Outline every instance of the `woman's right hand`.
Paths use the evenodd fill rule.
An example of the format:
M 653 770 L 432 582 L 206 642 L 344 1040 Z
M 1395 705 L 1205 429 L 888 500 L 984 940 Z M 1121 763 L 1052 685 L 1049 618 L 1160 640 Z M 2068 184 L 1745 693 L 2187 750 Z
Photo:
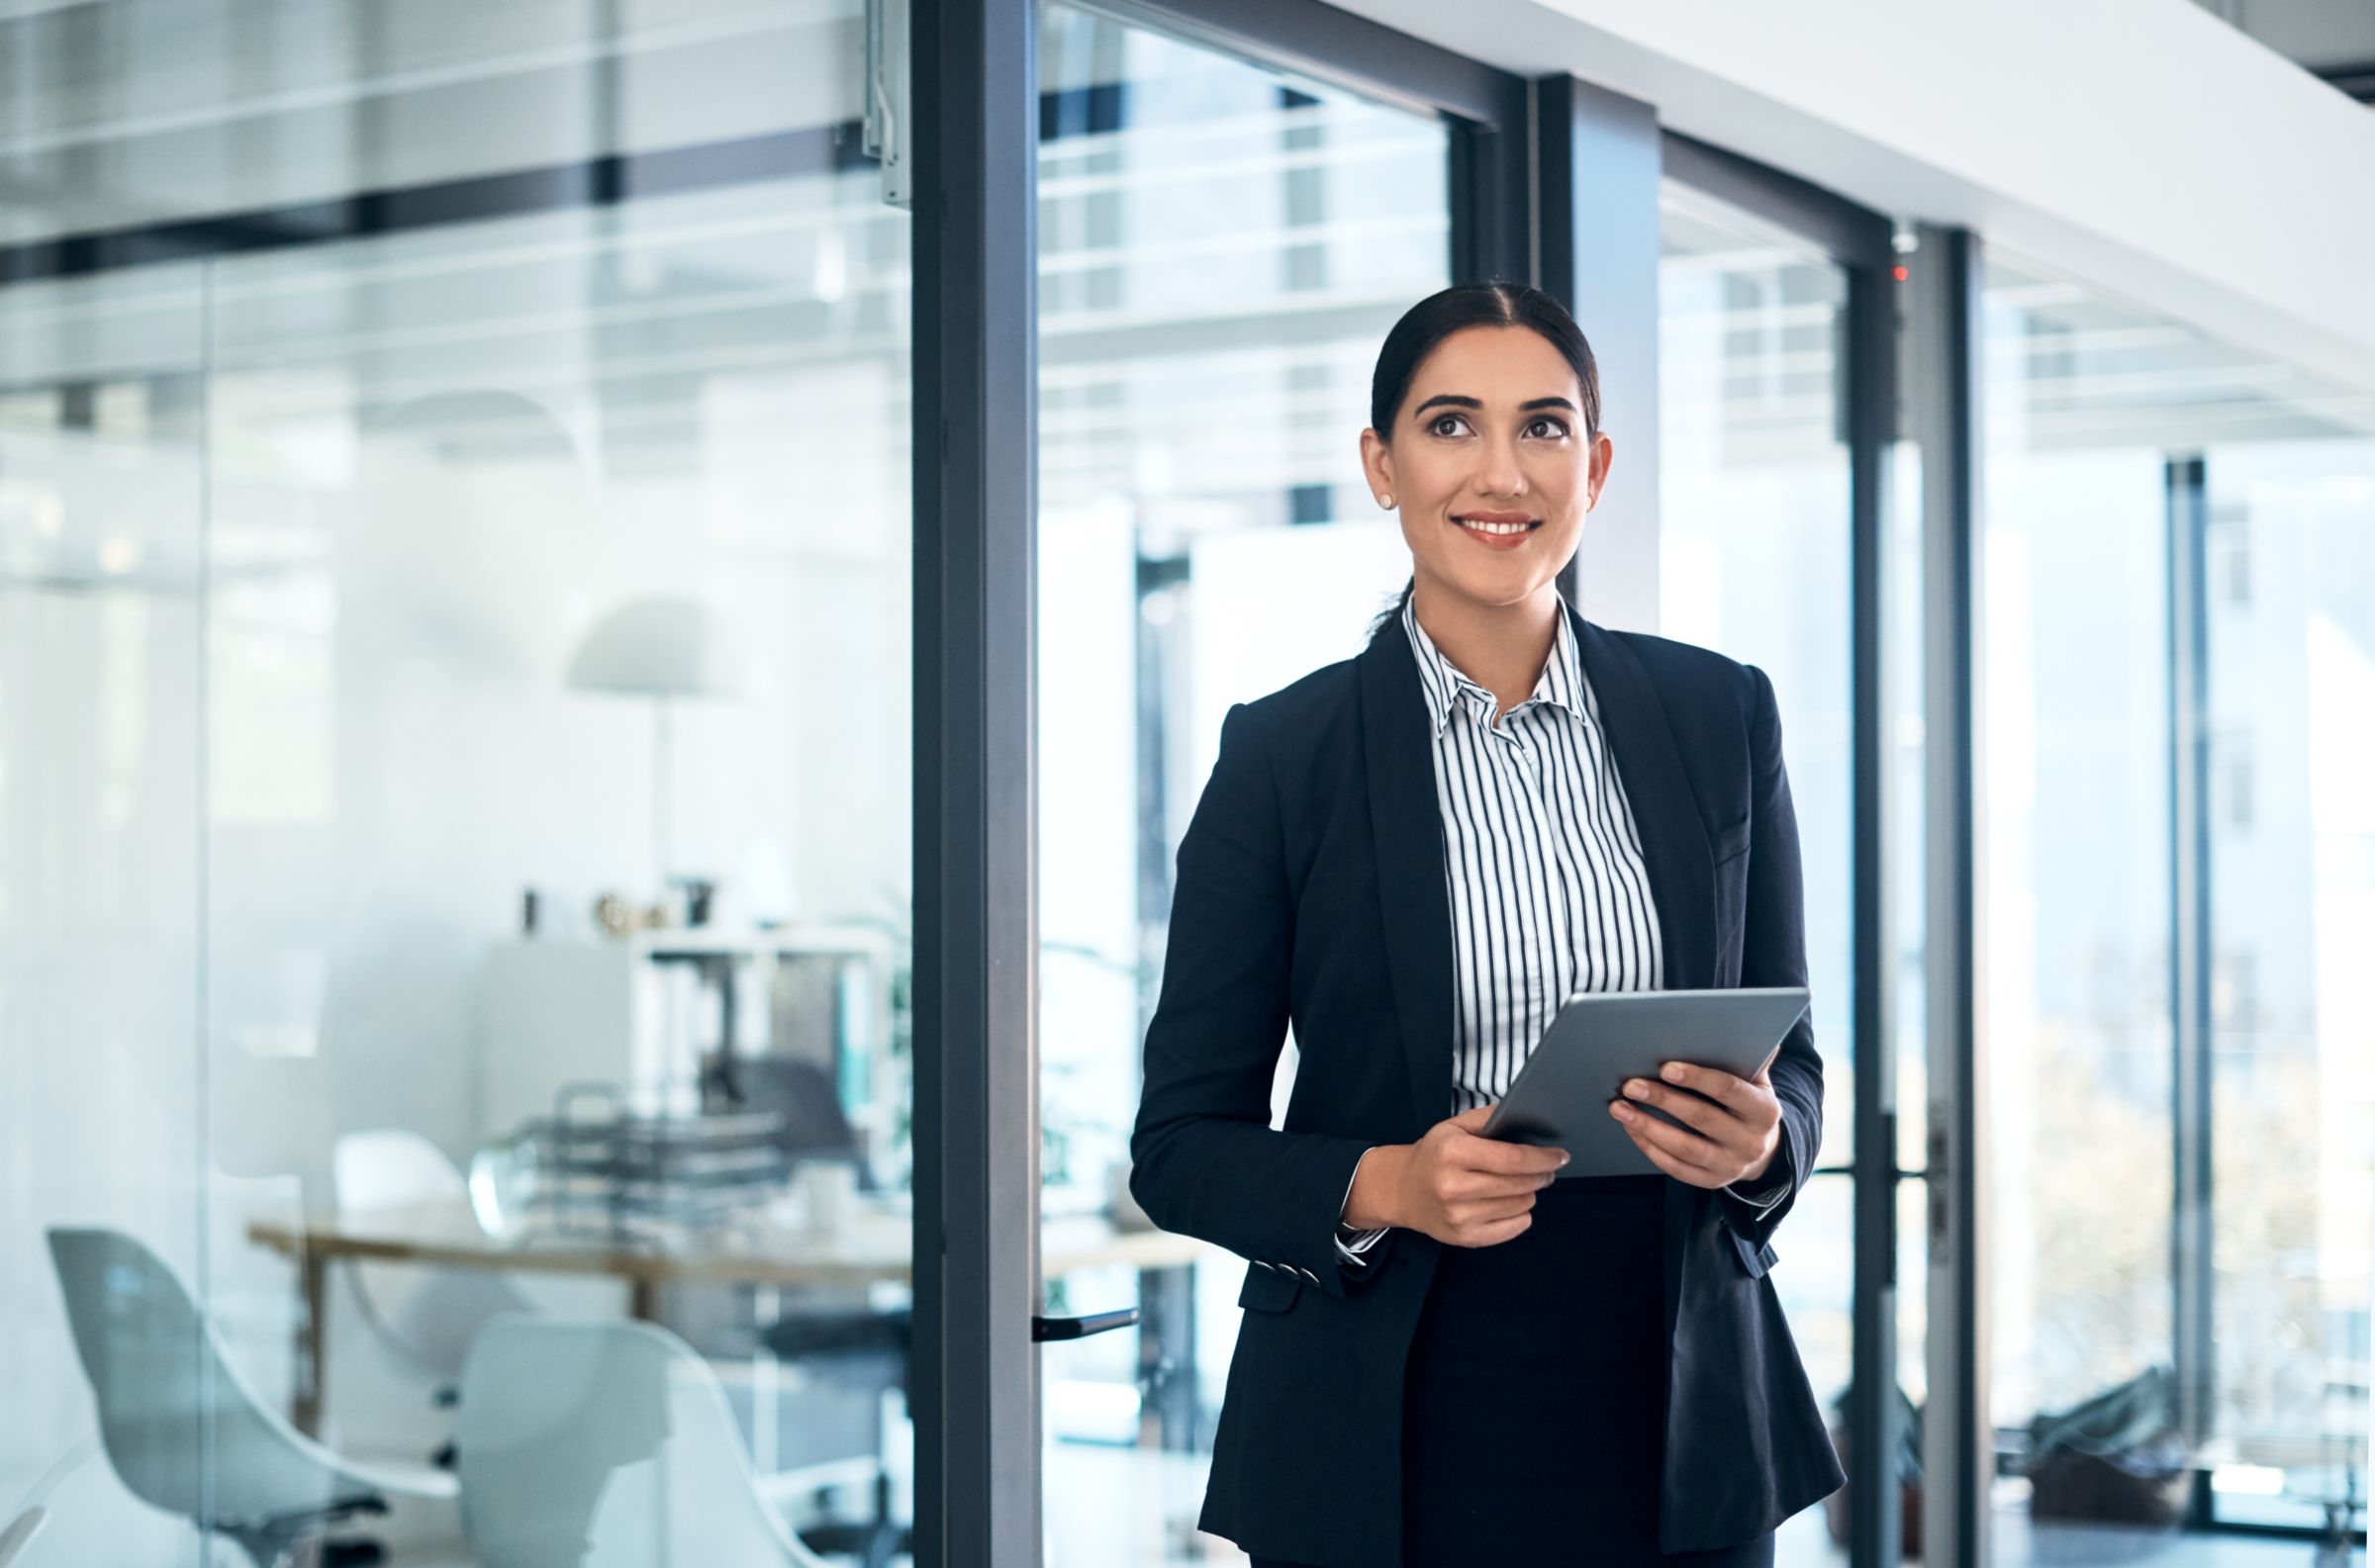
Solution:
M 1478 1135 L 1492 1107 L 1480 1107 L 1437 1123 L 1417 1144 L 1374 1147 L 1361 1161 L 1344 1212 L 1345 1222 L 1361 1229 L 1394 1226 L 1417 1230 L 1447 1245 L 1474 1247 L 1505 1243 L 1529 1228 L 1536 1195 L 1569 1159 L 1564 1151 L 1485 1139 Z

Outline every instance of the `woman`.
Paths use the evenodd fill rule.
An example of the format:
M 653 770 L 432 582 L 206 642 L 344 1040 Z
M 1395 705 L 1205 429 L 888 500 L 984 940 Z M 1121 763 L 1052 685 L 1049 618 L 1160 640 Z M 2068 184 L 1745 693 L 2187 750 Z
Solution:
M 1532 288 L 1472 284 L 1421 301 L 1388 333 L 1376 368 L 1363 464 L 1379 505 L 1398 511 L 1414 563 L 1410 587 L 1360 655 L 1228 712 L 1213 773 L 1181 847 L 1166 970 L 1148 1037 L 1131 1189 L 1159 1226 L 1226 1245 L 1251 1260 L 1201 1526 L 1245 1545 L 1259 1568 L 1587 1564 L 1747 1568 L 1771 1561 L 1771 1529 L 1844 1480 L 1769 1282 L 1770 1237 L 1815 1161 L 1822 1069 L 1804 1021 L 1756 1081 L 1678 1064 L 1624 1091 L 1685 1125 L 1610 1106 L 1660 1175 L 1555 1180 L 1564 1153 L 1483 1140 L 1477 1130 L 1561 1001 L 1575 990 L 1805 984 L 1798 850 L 1772 693 L 1762 674 L 1702 650 L 1582 622 L 1555 591 L 1610 469 L 1591 350 L 1561 305 Z M 1289 1024 L 1301 1058 L 1282 1129 L 1269 1126 L 1273 1068 Z

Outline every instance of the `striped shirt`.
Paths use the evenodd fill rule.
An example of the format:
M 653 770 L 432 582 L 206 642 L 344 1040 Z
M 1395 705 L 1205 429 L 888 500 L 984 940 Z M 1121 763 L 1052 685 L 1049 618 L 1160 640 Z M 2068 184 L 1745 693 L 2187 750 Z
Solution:
M 1564 1001 L 1579 991 L 1650 990 L 1662 985 L 1662 941 L 1638 833 L 1566 614 L 1557 618 L 1553 648 L 1531 695 L 1494 721 L 1495 694 L 1458 671 L 1433 643 L 1406 602 L 1402 614 L 1434 731 L 1433 760 L 1443 831 L 1455 961 L 1455 1049 L 1451 1115 L 1498 1102 Z
M 1458 670 L 1431 641 L 1406 600 L 1401 612 L 1433 731 L 1433 763 L 1443 831 L 1454 955 L 1455 1030 L 1450 1115 L 1498 1102 L 1564 1001 L 1577 992 L 1659 989 L 1662 983 L 1662 938 L 1636 824 L 1612 758 L 1568 615 L 1558 615 L 1552 651 L 1530 696 L 1498 717 L 1496 695 Z M 1353 1261 L 1384 1232 L 1339 1229 L 1341 1254 Z

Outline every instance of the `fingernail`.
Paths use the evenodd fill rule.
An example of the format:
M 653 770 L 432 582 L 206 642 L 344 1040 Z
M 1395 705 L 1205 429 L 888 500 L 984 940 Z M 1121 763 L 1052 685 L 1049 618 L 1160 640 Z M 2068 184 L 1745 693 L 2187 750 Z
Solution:
M 1648 1086 L 1640 1080 L 1628 1080 L 1624 1086 L 1624 1092 L 1629 1098 L 1642 1099 L 1647 1098 Z
M 1570 1162 L 1571 1156 L 1566 1153 L 1562 1151 L 1558 1163 L 1562 1167 Z
M 1630 1105 L 1620 1102 L 1613 1104 L 1613 1113 L 1620 1119 L 1630 1119 L 1634 1113 Z
M 1683 1065 L 1677 1063 L 1666 1063 L 1662 1070 L 1662 1076 L 1668 1081 L 1677 1082 L 1681 1081 L 1684 1071 Z

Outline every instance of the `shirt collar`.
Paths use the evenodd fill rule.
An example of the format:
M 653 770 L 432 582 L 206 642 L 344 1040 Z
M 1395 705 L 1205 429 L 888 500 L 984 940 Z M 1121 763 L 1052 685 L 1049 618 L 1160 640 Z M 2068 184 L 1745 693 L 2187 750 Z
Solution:
M 1400 618 L 1417 660 L 1422 690 L 1435 733 L 1440 735 L 1449 721 L 1455 703 L 1465 703 L 1479 722 L 1489 726 L 1498 701 L 1491 692 L 1459 671 L 1432 641 L 1416 619 L 1413 602 L 1405 599 Z M 1556 624 L 1553 648 L 1530 697 L 1511 710 L 1514 714 L 1538 702 L 1558 706 L 1588 723 L 1586 688 L 1570 620 L 1563 607 Z

